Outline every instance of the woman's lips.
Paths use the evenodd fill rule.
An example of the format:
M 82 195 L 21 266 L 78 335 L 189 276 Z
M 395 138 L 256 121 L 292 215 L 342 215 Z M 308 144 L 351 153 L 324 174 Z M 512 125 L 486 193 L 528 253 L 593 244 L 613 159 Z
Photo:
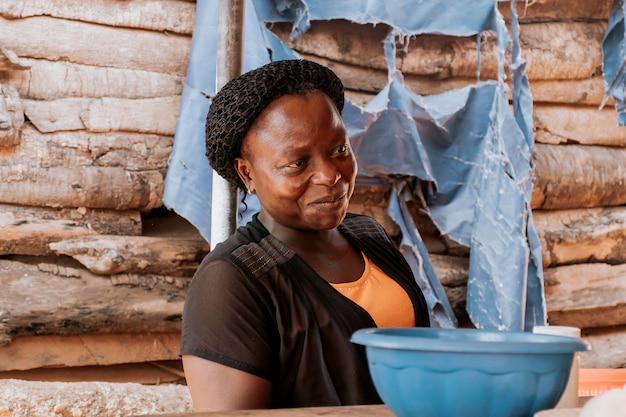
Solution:
M 316 200 L 311 203 L 311 205 L 321 206 L 325 207 L 330 208 L 343 205 L 346 197 L 346 193 L 342 193 L 338 194 L 333 194 L 325 196 Z
M 338 194 L 326 196 L 316 200 L 311 203 L 311 204 L 324 205 L 330 205 L 338 203 L 343 201 L 346 195 L 345 193 L 340 193 L 342 194 Z

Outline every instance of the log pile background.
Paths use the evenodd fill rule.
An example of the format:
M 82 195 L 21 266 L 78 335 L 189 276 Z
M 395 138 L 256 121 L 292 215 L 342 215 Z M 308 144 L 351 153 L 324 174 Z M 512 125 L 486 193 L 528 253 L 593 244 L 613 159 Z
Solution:
M 36 368 L 90 366 L 177 360 L 178 336 L 185 292 L 195 266 L 211 248 L 187 222 L 163 210 L 161 198 L 191 44 L 196 3 L 191 0 L 95 0 L 33 1 L 3 0 L 0 4 L 0 286 L 0 377 Z M 626 367 L 626 224 L 626 128 L 618 126 L 612 102 L 599 111 L 604 89 L 601 43 L 613 0 L 538 0 L 526 9 L 520 4 L 521 41 L 534 101 L 536 181 L 532 199 L 535 221 L 542 243 L 549 323 L 579 326 L 594 350 L 581 356 L 582 367 Z M 388 34 L 385 25 L 358 25 L 343 21 L 314 22 L 310 31 L 293 43 L 288 40 L 290 25 L 275 24 L 270 28 L 303 56 L 331 66 L 343 80 L 353 102 L 363 105 L 387 84 L 387 74 L 381 40 Z M 425 35 L 411 39 L 407 53 L 397 57 L 407 84 L 418 94 L 431 95 L 476 82 L 476 39 Z M 466 253 L 420 219 L 423 237 L 457 314 L 463 317 L 467 263 Z M 387 189 L 358 189 L 353 201 L 353 210 L 376 216 L 392 235 L 399 232 L 385 214 Z M 495 37 L 486 33 L 481 43 L 481 79 L 495 79 Z M 510 16 L 509 4 L 498 4 L 506 20 Z

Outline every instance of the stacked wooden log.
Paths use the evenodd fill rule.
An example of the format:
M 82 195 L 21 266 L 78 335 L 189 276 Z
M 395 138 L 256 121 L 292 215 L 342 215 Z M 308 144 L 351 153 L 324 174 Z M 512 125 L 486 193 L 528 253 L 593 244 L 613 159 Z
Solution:
M 522 31 L 529 27 L 550 27 L 555 41 L 548 46 L 554 59 L 535 66 L 533 54 L 529 55 L 529 73 L 534 102 L 536 180 L 532 200 L 535 221 L 542 243 L 548 321 L 554 325 L 569 325 L 580 327 L 593 350 L 581 356 L 582 366 L 615 368 L 626 367 L 626 279 L 626 144 L 626 128 L 617 126 L 617 117 L 612 104 L 600 109 L 605 85 L 601 77 L 602 57 L 599 50 L 613 1 L 589 2 L 544 2 L 538 9 L 554 7 L 550 21 L 544 22 L 542 16 L 532 16 L 530 7 Z M 528 42 L 523 49 L 539 51 L 541 44 Z M 562 72 L 556 77 L 551 73 L 563 68 L 579 68 Z M 551 74 L 541 74 L 547 68 Z
M 0 4 L 0 260 L 0 371 L 23 370 L 41 367 L 74 367 L 177 359 L 181 313 L 186 287 L 199 261 L 209 250 L 209 245 L 190 226 L 179 219 L 163 231 L 156 212 L 160 209 L 164 182 L 191 45 L 196 6 L 194 1 L 176 0 L 91 1 L 3 0 Z
M 0 381 L 0 417 L 61 417 L 70 416 L 93 417 L 123 417 L 137 415 L 154 415 L 174 413 L 192 413 L 192 402 L 187 388 L 180 385 L 158 386 L 148 386 L 135 383 L 108 383 L 99 381 L 65 382 L 36 382 L 9 379 Z
M 34 1 L 2 0 L 0 7 L 0 280 L 0 371 L 51 366 L 77 366 L 176 359 L 182 304 L 190 276 L 209 246 L 188 223 L 175 216 L 161 216 L 163 186 L 191 44 L 195 7 L 193 0 L 150 0 Z M 601 42 L 613 0 L 537 0 L 530 5 L 519 4 L 522 46 L 534 100 L 536 181 L 532 200 L 535 221 L 542 241 L 549 323 L 580 326 L 595 350 L 582 358 L 584 367 L 623 367 L 626 361 L 626 305 L 626 131 L 618 126 L 612 105 L 598 109 L 603 96 Z M 309 32 L 290 43 L 290 25 L 274 24 L 270 28 L 301 55 L 333 67 L 346 84 L 348 96 L 358 104 L 366 104 L 388 81 L 382 43 L 388 29 L 383 25 L 357 25 L 344 21 L 314 22 Z M 410 39 L 408 52 L 397 55 L 406 83 L 418 94 L 429 95 L 476 83 L 478 57 L 476 39 L 426 35 Z M 416 205 L 415 214 L 440 277 L 459 316 L 463 316 L 468 253 L 432 228 Z M 397 228 L 384 212 L 389 189 L 358 188 L 352 208 L 379 218 L 391 234 L 398 234 Z M 481 42 L 481 79 L 496 78 L 495 37 L 486 32 Z M 499 2 L 504 17 L 509 20 L 508 2 Z

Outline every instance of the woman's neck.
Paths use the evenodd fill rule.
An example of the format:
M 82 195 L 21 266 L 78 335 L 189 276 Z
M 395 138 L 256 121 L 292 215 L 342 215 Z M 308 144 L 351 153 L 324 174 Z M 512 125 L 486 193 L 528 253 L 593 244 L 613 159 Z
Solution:
M 258 215 L 258 219 L 268 231 L 272 235 L 290 248 L 298 252 L 324 252 L 341 235 L 336 228 L 328 230 L 305 230 L 288 227 L 274 221 L 266 216 L 265 217 L 262 212 Z

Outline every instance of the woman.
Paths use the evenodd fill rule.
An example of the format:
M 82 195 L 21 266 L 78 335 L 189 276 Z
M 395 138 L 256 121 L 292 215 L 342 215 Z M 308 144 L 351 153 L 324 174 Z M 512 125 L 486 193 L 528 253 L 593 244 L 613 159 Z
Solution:
M 381 403 L 370 378 L 363 349 L 348 340 L 356 329 L 379 326 L 429 326 L 429 318 L 424 298 L 407 264 L 378 223 L 369 217 L 346 214 L 354 188 L 357 166 L 341 116 L 344 100 L 343 84 L 330 69 L 306 60 L 277 61 L 233 79 L 214 98 L 207 118 L 206 135 L 207 155 L 215 171 L 235 185 L 257 195 L 262 209 L 249 224 L 239 228 L 230 238 L 214 247 L 200 265 L 189 289 L 184 310 L 181 352 L 187 381 L 196 411 L 253 408 L 271 408 Z

